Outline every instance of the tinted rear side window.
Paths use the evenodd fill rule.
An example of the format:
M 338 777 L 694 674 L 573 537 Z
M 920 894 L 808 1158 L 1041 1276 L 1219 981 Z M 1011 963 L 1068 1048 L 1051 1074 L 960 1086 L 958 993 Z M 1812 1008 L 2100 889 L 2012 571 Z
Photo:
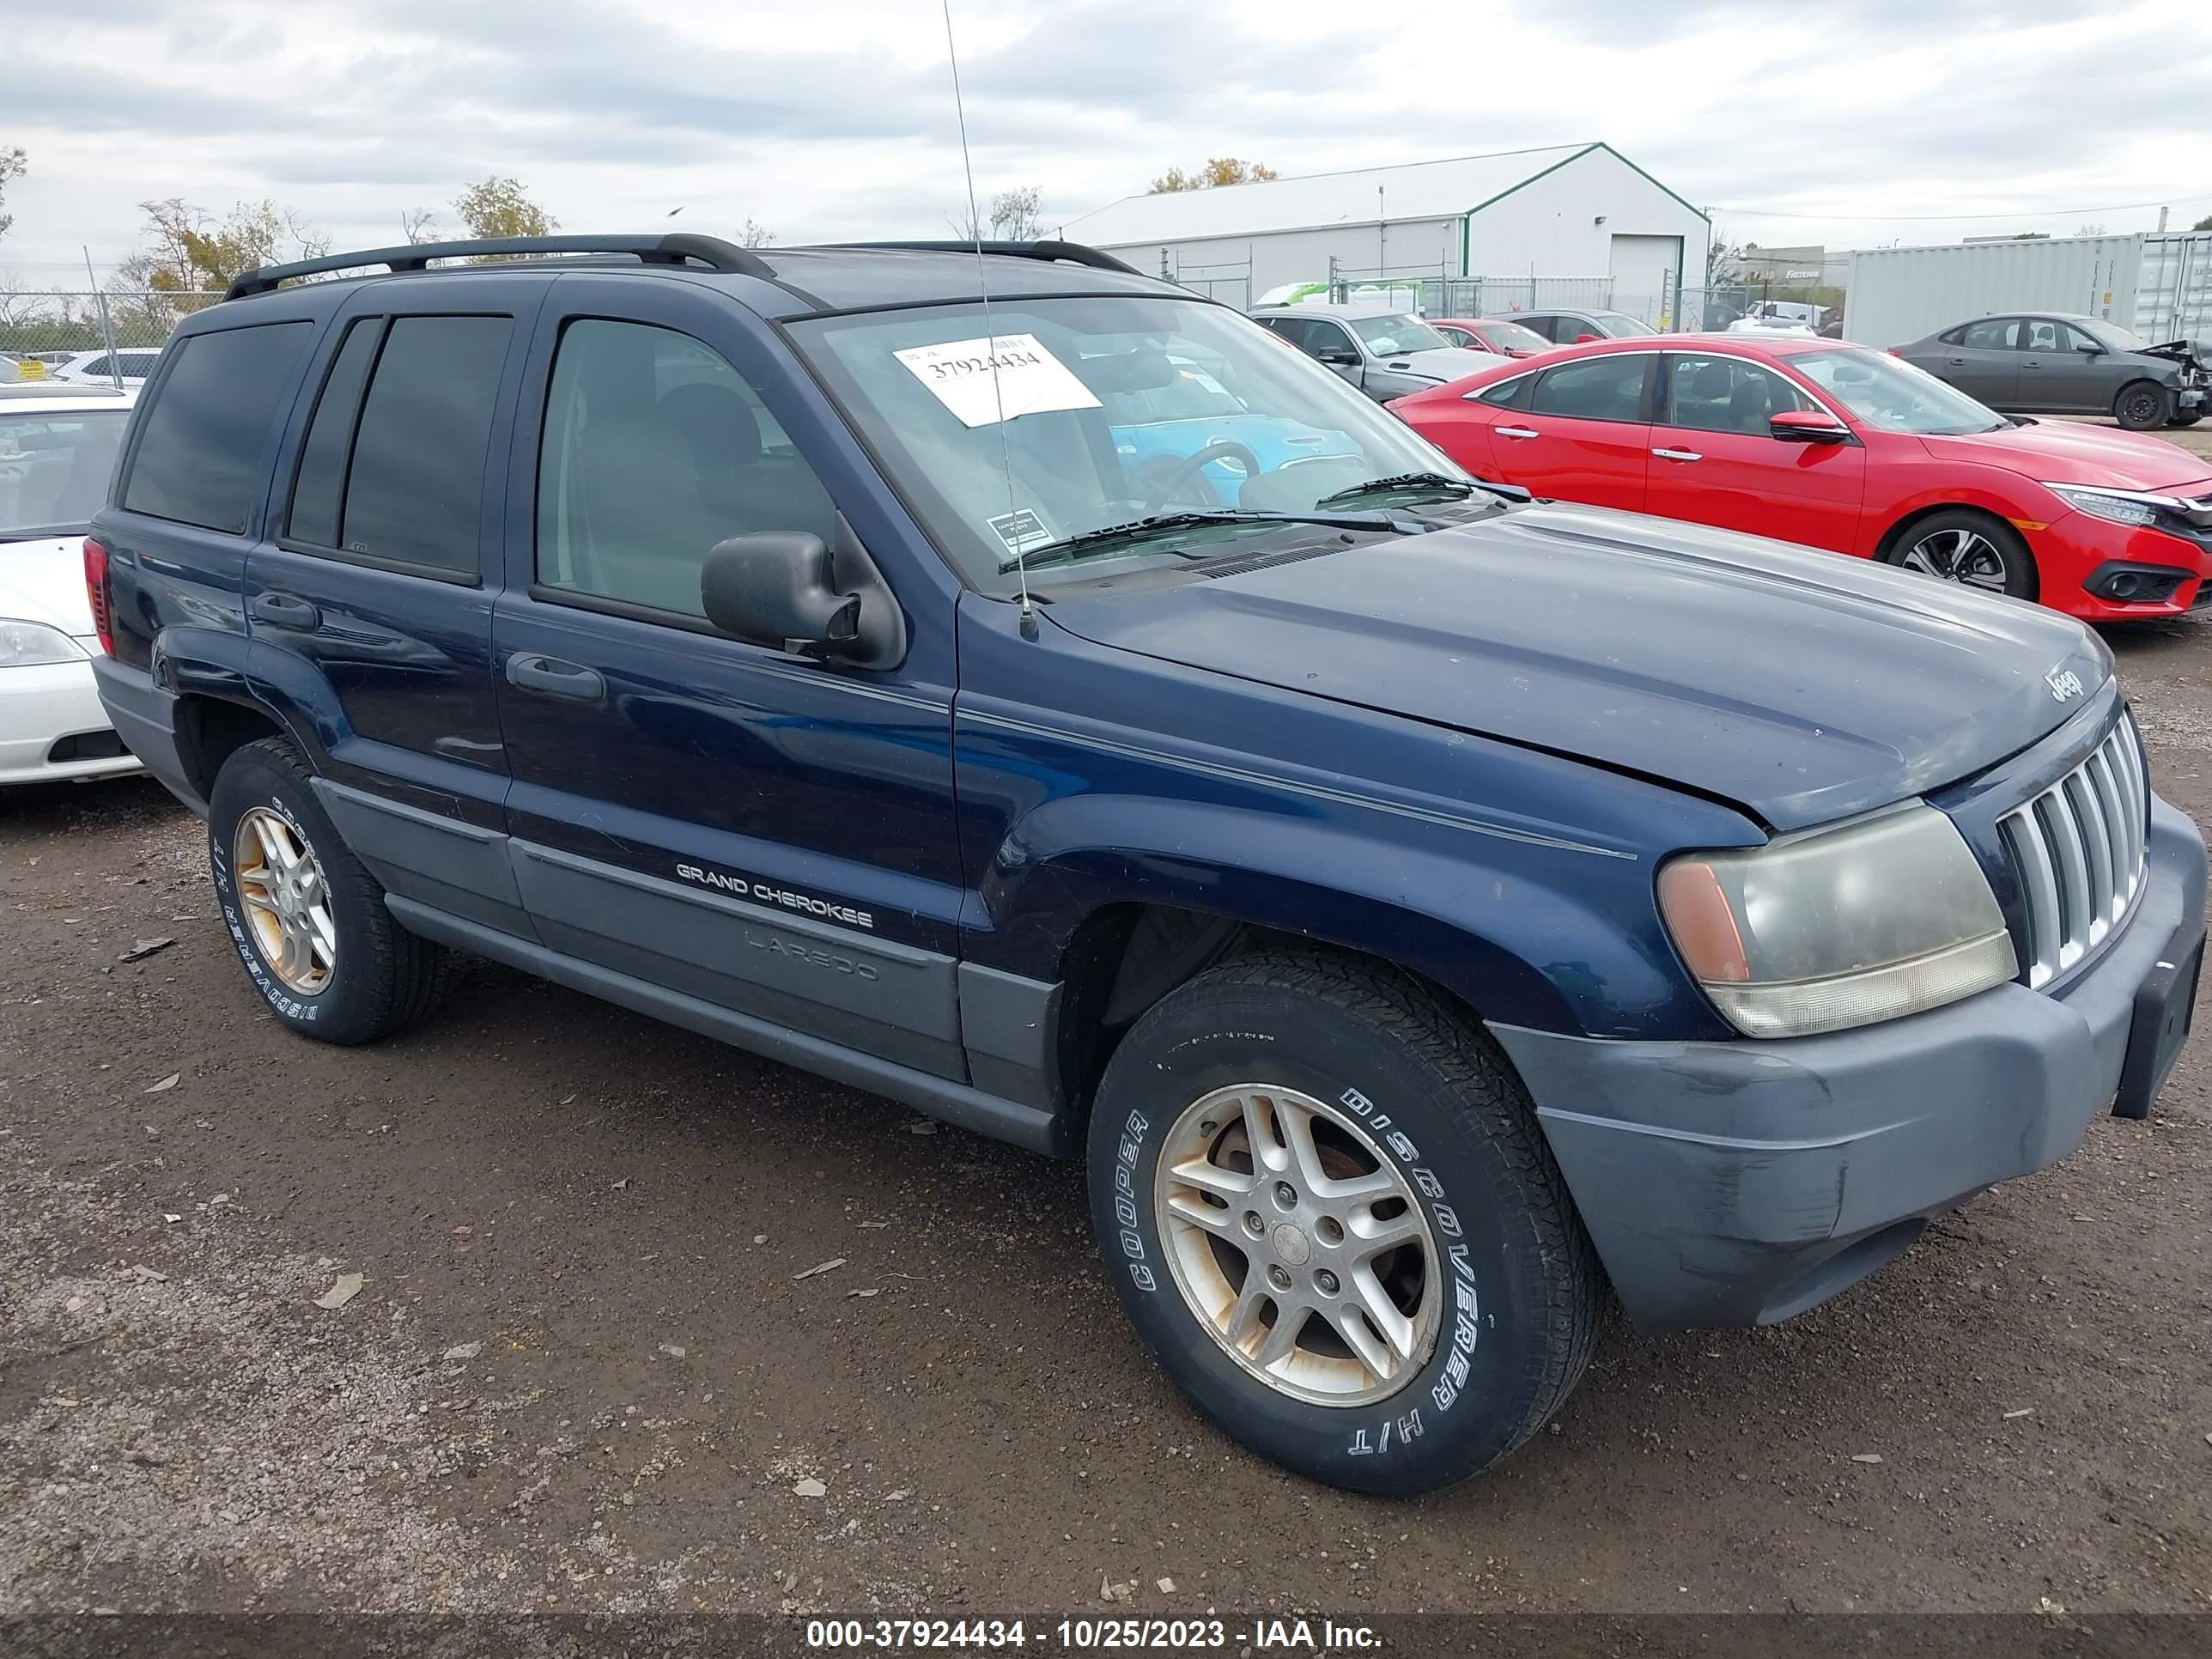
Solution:
M 493 417 L 513 325 L 507 317 L 402 317 L 393 320 L 379 358 L 355 437 L 341 532 L 344 550 L 395 562 L 469 574 L 477 573 L 483 478 Z
M 1641 398 L 1649 353 L 1622 353 L 1600 356 L 1556 367 L 1543 373 L 1527 406 L 1532 413 L 1571 418 L 1632 422 L 1640 420 Z
M 381 319 L 367 319 L 352 323 L 327 378 L 303 446 L 289 520 L 288 534 L 295 540 L 325 546 L 337 546 L 341 499 L 356 417 L 382 330 Z
M 174 346 L 176 358 L 144 418 L 121 502 L 127 510 L 235 535 L 245 532 L 263 486 L 262 458 L 272 424 L 313 328 L 305 320 L 234 329 L 191 336 Z
M 1536 377 L 1533 375 L 1522 375 L 1484 388 L 1470 395 L 1479 401 L 1498 406 L 1518 409 L 1525 406 L 1527 395 L 1533 386 Z

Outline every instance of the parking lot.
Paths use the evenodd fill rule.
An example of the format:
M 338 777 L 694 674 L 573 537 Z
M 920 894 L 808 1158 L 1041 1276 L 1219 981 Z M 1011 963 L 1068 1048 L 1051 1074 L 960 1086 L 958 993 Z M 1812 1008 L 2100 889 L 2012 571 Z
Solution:
M 2146 1124 L 2100 1121 L 2069 1163 L 1980 1198 L 1875 1279 L 1785 1328 L 1651 1340 L 1616 1327 L 1559 1421 L 1492 1477 L 1414 1504 L 1381 1504 L 1307 1485 L 1232 1447 L 1183 1405 L 1141 1353 L 1097 1266 L 1079 1173 L 497 967 L 471 963 L 440 1015 L 392 1044 L 349 1052 L 292 1039 L 264 1012 L 216 924 L 199 824 L 149 783 L 26 792 L 0 810 L 0 1606 L 11 1610 L 390 1608 L 837 1612 L 1559 1611 L 2212 1609 L 2212 1048 L 2200 1037 Z M 2212 827 L 2212 621 L 2189 619 L 2108 635 L 2138 708 L 2162 793 Z

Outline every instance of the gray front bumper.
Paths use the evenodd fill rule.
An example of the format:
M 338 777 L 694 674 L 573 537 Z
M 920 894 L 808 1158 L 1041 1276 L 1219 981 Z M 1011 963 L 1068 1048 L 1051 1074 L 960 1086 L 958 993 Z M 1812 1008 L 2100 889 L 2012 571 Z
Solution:
M 1667 1043 L 1587 1039 L 1497 1024 L 1490 1028 L 1518 1067 L 1582 1216 L 1629 1315 L 1650 1328 L 1777 1322 L 1825 1299 L 1903 1251 L 1931 1218 L 1991 1185 L 2054 1163 L 2078 1146 L 2088 1120 L 2111 1107 L 2118 1084 L 2140 988 L 2191 960 L 2204 937 L 2206 854 L 2191 820 L 2153 797 L 2147 890 L 2120 936 L 2097 962 L 2054 997 L 2011 983 L 1929 1013 L 1826 1036 L 1771 1042 Z

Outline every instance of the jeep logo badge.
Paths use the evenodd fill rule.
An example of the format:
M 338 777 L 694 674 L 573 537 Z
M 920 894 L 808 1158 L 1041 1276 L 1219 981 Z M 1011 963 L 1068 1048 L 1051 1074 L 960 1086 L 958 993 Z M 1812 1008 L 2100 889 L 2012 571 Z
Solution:
M 2045 679 L 2055 700 L 2063 702 L 2083 695 L 2085 687 L 2076 674 L 2069 670 L 2061 670 L 2046 675 Z

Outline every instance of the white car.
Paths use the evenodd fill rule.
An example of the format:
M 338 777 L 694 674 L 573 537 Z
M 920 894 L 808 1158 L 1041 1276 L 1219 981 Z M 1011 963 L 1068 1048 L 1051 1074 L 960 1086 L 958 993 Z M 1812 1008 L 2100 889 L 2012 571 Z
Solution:
M 24 383 L 0 388 L 0 785 L 103 777 L 138 770 L 140 765 L 113 732 L 95 691 L 91 659 L 101 650 L 83 577 L 82 545 L 92 515 L 104 500 L 137 392 Z
M 75 354 L 58 365 L 50 367 L 46 377 L 49 381 L 71 385 L 115 385 L 118 374 L 124 387 L 136 389 L 151 374 L 161 354 L 161 348 L 123 348 L 112 354 L 101 349 Z

